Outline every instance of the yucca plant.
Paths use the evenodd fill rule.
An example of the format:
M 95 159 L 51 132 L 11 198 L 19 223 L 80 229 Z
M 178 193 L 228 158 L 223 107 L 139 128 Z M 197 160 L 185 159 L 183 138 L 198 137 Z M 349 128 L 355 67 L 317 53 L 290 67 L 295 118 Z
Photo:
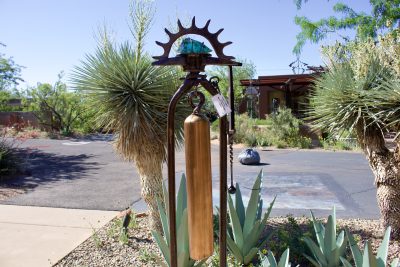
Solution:
M 274 255 L 270 250 L 267 255 L 268 256 L 265 256 L 261 255 L 260 259 L 261 257 L 260 267 L 290 267 L 291 265 L 289 262 L 289 248 L 287 248 L 283 253 L 278 263 L 277 262 Z
M 355 264 L 355 267 L 386 267 L 388 253 L 388 249 L 390 237 L 390 232 L 391 230 L 389 226 L 385 232 L 385 234 L 381 244 L 378 248 L 377 255 L 373 255 L 372 249 L 370 244 L 367 240 L 365 243 L 364 252 L 362 253 L 355 240 L 352 234 L 346 228 L 346 233 L 350 246 Z M 342 262 L 345 267 L 352 267 L 349 261 L 344 258 L 340 258 Z M 390 265 L 392 267 L 398 267 L 399 258 L 395 258 Z
M 236 183 L 235 206 L 230 195 L 228 197 L 228 208 L 230 220 L 230 228 L 227 237 L 227 245 L 230 251 L 236 259 L 238 263 L 245 265 L 249 264 L 257 254 L 261 246 L 264 246 L 270 236 L 268 235 L 261 237 L 266 225 L 271 211 L 276 198 L 271 202 L 267 212 L 263 215 L 263 201 L 261 198 L 262 171 L 260 171 L 253 186 L 249 202 L 247 208 L 244 207 L 242 195 L 240 189 L 239 184 Z
M 345 236 L 345 232 L 342 230 L 336 238 L 336 211 L 334 207 L 331 215 L 328 216 L 328 220 L 326 225 L 324 226 L 321 222 L 317 220 L 312 212 L 311 213 L 315 234 L 317 238 L 318 246 L 310 237 L 304 237 L 304 241 L 310 250 L 313 256 L 304 255 L 314 266 L 321 267 L 333 267 L 340 266 L 340 258 L 344 255 L 346 247 Z
M 386 46 L 384 40 L 390 40 L 390 33 L 377 43 L 372 40 L 365 42 L 361 41 L 333 47 L 327 52 L 332 51 L 332 55 L 327 54 L 328 64 L 326 72 L 317 77 L 314 89 L 310 98 L 309 118 L 318 129 L 334 134 L 340 134 L 344 131 L 348 131 L 356 136 L 357 141 L 364 153 L 375 177 L 375 184 L 377 188 L 377 199 L 384 226 L 391 226 L 393 239 L 400 240 L 400 212 L 395 208 L 400 206 L 400 156 L 400 73 L 399 69 L 400 43 L 398 37 Z M 391 150 L 386 146 L 385 137 L 385 132 L 392 132 L 397 134 L 394 140 L 395 148 Z
M 162 165 L 166 157 L 167 115 L 169 101 L 178 86 L 179 80 L 177 69 L 173 68 L 152 66 L 152 58 L 143 51 L 144 40 L 152 21 L 153 11 L 151 2 L 136 0 L 133 5 L 132 18 L 132 30 L 133 36 L 136 41 L 135 46 L 127 42 L 120 45 L 116 45 L 110 42 L 106 31 L 94 54 L 89 54 L 73 72 L 72 81 L 76 89 L 86 92 L 93 104 L 93 108 L 96 112 L 96 121 L 98 126 L 115 133 L 115 148 L 126 160 L 134 162 L 140 177 L 142 197 L 149 208 L 152 228 L 161 231 L 161 224 L 158 213 L 156 199 L 162 199 Z M 183 119 L 188 113 L 186 108 L 178 107 L 176 114 L 177 122 L 176 126 L 178 141 L 182 140 L 181 132 L 183 124 Z
M 177 245 L 178 267 L 197 267 L 201 266 L 205 263 L 206 259 L 204 259 L 196 263 L 196 261 L 190 258 L 189 251 L 188 217 L 187 210 L 187 203 L 186 180 L 185 175 L 182 175 L 181 181 L 179 186 L 176 203 L 177 203 L 176 212 Z M 166 203 L 166 208 L 164 208 L 160 199 L 157 200 L 159 212 L 162 224 L 163 233 L 156 231 L 152 231 L 152 234 L 157 244 L 161 251 L 165 261 L 167 264 L 160 262 L 159 264 L 163 266 L 170 266 L 170 249 L 169 218 L 168 193 L 165 184 L 163 186 L 164 203 Z

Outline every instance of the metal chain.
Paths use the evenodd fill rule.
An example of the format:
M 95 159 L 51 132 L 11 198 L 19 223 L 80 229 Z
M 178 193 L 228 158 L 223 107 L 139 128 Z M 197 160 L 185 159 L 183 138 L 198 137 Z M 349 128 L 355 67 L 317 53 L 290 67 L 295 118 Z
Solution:
M 234 187 L 233 176 L 233 134 L 235 133 L 229 133 L 229 147 L 230 165 L 231 184 L 229 188 L 228 187 L 228 192 L 231 194 L 235 194 L 236 190 L 235 185 Z
M 235 129 L 230 129 L 228 133 L 229 149 L 229 159 L 230 167 L 230 185 L 228 189 L 228 191 L 230 194 L 234 194 L 236 191 L 236 189 L 234 185 L 233 174 L 233 139 L 235 131 Z M 220 93 L 219 84 L 218 86 L 219 80 L 220 79 L 216 76 L 214 76 L 209 78 L 210 83 L 216 88 L 219 93 Z M 230 112 L 234 112 L 233 110 Z

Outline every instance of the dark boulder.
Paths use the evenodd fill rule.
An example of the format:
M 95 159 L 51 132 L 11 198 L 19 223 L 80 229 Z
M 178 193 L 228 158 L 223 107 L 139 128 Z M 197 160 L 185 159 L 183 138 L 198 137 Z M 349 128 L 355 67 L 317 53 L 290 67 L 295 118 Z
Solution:
M 240 163 L 244 165 L 256 165 L 260 163 L 260 158 L 259 153 L 255 150 L 250 148 L 241 152 L 238 157 Z

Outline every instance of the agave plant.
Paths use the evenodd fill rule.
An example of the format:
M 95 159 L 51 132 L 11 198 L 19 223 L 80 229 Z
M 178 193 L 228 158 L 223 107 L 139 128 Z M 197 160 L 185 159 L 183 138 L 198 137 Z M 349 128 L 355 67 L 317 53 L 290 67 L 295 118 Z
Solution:
M 189 251 L 188 217 L 187 210 L 186 176 L 182 174 L 182 176 L 177 196 L 176 218 L 177 242 L 178 267 L 198 267 L 203 265 L 206 260 L 206 258 L 196 263 L 196 261 L 190 258 Z M 170 266 L 170 247 L 169 220 L 168 193 L 165 184 L 163 186 L 164 203 L 167 205 L 165 209 L 160 200 L 157 200 L 158 207 L 162 224 L 163 234 L 156 231 L 152 231 L 152 234 L 161 251 L 167 265 L 163 262 L 158 263 L 162 266 Z
M 377 252 L 376 256 L 373 255 L 372 249 L 370 244 L 367 240 L 365 244 L 364 252 L 362 253 L 355 240 L 352 234 L 346 228 L 346 232 L 349 242 L 355 264 L 356 267 L 386 267 L 387 258 L 388 254 L 388 248 L 390 237 L 390 232 L 391 230 L 389 226 L 386 230 L 383 240 Z M 345 258 L 341 258 L 342 263 L 346 267 L 353 267 Z M 398 267 L 399 258 L 395 258 L 390 265 L 392 267 Z
M 260 267 L 290 267 L 291 265 L 289 262 L 289 248 L 288 248 L 283 252 L 278 264 L 277 262 L 274 255 L 270 250 L 267 255 L 268 256 L 265 256 L 261 255 L 261 258 Z
M 316 220 L 314 214 L 311 212 L 315 234 L 316 234 L 318 245 L 309 237 L 304 237 L 304 240 L 307 245 L 312 253 L 312 256 L 304 255 L 314 266 L 321 267 L 333 267 L 340 266 L 340 258 L 344 255 L 346 247 L 345 236 L 344 231 L 341 231 L 339 235 L 336 238 L 336 211 L 334 206 L 332 213 L 328 218 L 327 224 L 324 227 L 321 222 Z
M 265 228 L 271 211 L 276 198 L 272 201 L 266 213 L 262 216 L 263 202 L 260 195 L 261 189 L 261 182 L 263 174 L 261 170 L 253 186 L 249 202 L 247 208 L 245 209 L 242 196 L 239 185 L 236 183 L 235 204 L 234 206 L 231 196 L 228 197 L 228 204 L 230 220 L 230 231 L 228 231 L 227 240 L 227 246 L 238 262 L 245 265 L 250 263 L 257 254 L 261 246 L 264 246 L 270 235 L 260 238 Z

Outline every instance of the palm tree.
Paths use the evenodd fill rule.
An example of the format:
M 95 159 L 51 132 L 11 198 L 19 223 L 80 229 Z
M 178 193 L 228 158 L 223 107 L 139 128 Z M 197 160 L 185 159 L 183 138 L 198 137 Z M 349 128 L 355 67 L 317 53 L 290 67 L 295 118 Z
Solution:
M 103 38 L 103 42 L 99 43 L 96 53 L 86 56 L 85 60 L 81 61 L 81 65 L 75 68 L 72 75 L 72 81 L 77 89 L 85 91 L 93 101 L 93 106 L 97 112 L 96 120 L 99 125 L 116 133 L 115 148 L 126 160 L 134 162 L 140 176 L 142 190 L 141 194 L 149 209 L 153 229 L 161 229 L 156 200 L 162 199 L 162 165 L 166 157 L 166 132 L 168 103 L 179 82 L 177 69 L 167 67 L 154 67 L 150 56 L 143 52 L 144 38 L 149 28 L 152 16 L 151 2 L 143 1 L 138 1 L 133 3 L 135 10 L 131 14 L 133 22 L 132 32 L 137 44 L 133 47 L 128 41 L 118 46 L 110 43 L 109 38 Z M 186 111 L 178 108 L 177 121 L 183 121 L 183 115 L 178 115 Z M 177 137 L 181 137 L 182 124 L 177 124 Z
M 350 44 L 346 47 L 335 47 L 336 51 L 344 51 L 347 53 L 337 53 L 329 63 L 327 72 L 323 74 L 316 81 L 314 91 L 310 98 L 310 116 L 314 121 L 316 127 L 332 133 L 338 133 L 348 130 L 354 133 L 368 161 L 375 178 L 375 184 L 377 188 L 377 197 L 378 203 L 385 228 L 392 225 L 393 238 L 400 239 L 400 142 L 399 138 L 400 128 L 400 74 L 394 69 L 399 67 L 395 63 L 398 59 L 396 55 L 391 55 L 392 60 L 388 57 L 384 57 L 378 52 L 383 49 L 371 41 L 367 43 L 356 43 Z M 386 146 L 384 136 L 385 132 L 396 132 L 395 149 L 390 149 Z

